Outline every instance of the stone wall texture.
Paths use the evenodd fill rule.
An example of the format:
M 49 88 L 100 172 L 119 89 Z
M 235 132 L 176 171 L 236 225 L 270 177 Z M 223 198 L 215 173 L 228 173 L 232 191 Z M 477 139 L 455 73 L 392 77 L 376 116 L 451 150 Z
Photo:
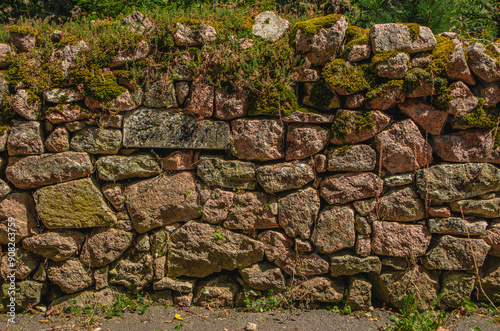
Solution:
M 123 93 L 105 105 L 81 93 L 78 83 L 47 89 L 42 105 L 31 100 L 22 83 L 2 89 L 0 98 L 11 98 L 16 115 L 9 128 L 1 133 L 0 216 L 0 308 L 5 310 L 8 302 L 9 269 L 16 269 L 18 309 L 41 304 L 65 307 L 70 299 L 83 303 L 94 295 L 106 297 L 112 293 L 145 291 L 150 297 L 181 305 L 242 306 L 243 298 L 284 292 L 295 300 L 330 303 L 344 300 L 357 310 L 371 306 L 373 299 L 401 309 L 405 295 L 413 292 L 423 308 L 441 293 L 444 307 L 459 306 L 463 297 L 500 298 L 500 134 L 498 130 L 500 91 L 500 43 L 465 45 L 451 32 L 436 36 L 427 27 L 418 27 L 417 36 L 404 24 L 382 24 L 373 26 L 366 41 L 356 44 L 349 39 L 347 20 L 343 17 L 311 36 L 278 20 L 276 31 L 254 26 L 255 37 L 277 42 L 285 33 L 296 32 L 294 50 L 306 59 L 305 66 L 294 71 L 296 98 L 303 108 L 278 114 L 254 114 L 244 91 L 228 91 L 186 74 L 138 87 L 118 79 Z M 178 47 L 196 46 L 217 40 L 216 30 L 202 23 L 197 31 L 182 25 L 172 37 Z M 142 47 L 131 54 L 118 54 L 106 74 L 113 74 L 122 66 L 148 54 Z M 9 259 L 9 216 L 15 219 L 15 259 Z M 366 70 L 379 80 L 369 86 L 359 81 Z M 57 49 L 67 70 L 75 56 Z M 474 279 L 476 274 L 481 277 L 482 289 Z M 267 13 L 266 19 L 282 20 Z

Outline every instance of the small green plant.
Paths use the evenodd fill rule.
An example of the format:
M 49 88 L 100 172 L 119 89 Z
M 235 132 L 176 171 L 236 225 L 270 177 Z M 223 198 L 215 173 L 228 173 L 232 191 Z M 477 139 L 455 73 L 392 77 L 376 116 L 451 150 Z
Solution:
M 387 330 L 392 331 L 432 331 L 442 327 L 446 318 L 446 312 L 442 309 L 438 314 L 434 309 L 435 305 L 441 300 L 440 296 L 434 300 L 432 302 L 429 309 L 421 313 L 416 309 L 419 304 L 414 295 L 410 293 L 404 299 L 403 307 L 400 311 L 402 318 L 395 315 L 391 315 L 391 319 L 396 323 L 392 326 L 388 326 Z
M 225 238 L 225 237 L 224 233 L 220 232 L 216 232 L 213 236 L 213 239 L 217 240 L 221 240 Z
M 267 203 L 264 207 L 264 210 L 269 210 L 271 205 L 269 204 L 271 203 Z
M 183 327 L 183 323 L 182 321 L 178 323 L 174 328 L 174 330 L 179 330 Z
M 335 313 L 339 313 L 343 315 L 347 315 L 352 313 L 351 307 L 348 305 L 344 305 L 342 308 L 336 305 L 334 306 L 328 306 L 327 309 Z
M 466 311 L 470 313 L 474 313 L 476 309 L 475 304 L 472 302 L 471 302 L 470 298 L 466 297 L 464 297 L 463 299 L 462 297 L 462 301 L 461 305 Z
M 254 299 L 250 299 L 249 294 L 247 293 L 244 300 L 247 309 L 251 310 L 255 312 L 268 312 L 278 307 L 281 301 L 280 296 L 274 294 L 273 290 L 270 290 L 266 296 L 260 298 Z
M 147 309 L 150 305 L 145 300 L 143 292 L 139 292 L 135 300 L 131 299 L 126 296 L 119 296 L 113 306 L 107 310 L 107 314 L 111 317 L 112 316 L 123 316 L 124 312 L 128 310 L 132 312 L 138 311 L 142 315 Z

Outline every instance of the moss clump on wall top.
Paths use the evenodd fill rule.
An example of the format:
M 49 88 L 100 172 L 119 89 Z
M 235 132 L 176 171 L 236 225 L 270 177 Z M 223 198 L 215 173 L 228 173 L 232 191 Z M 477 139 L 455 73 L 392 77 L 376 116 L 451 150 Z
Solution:
M 419 37 L 420 33 L 420 25 L 416 23 L 398 23 L 407 27 L 410 34 L 411 39 L 414 41 Z
M 10 33 L 14 33 L 28 35 L 36 35 L 39 33 L 33 28 L 28 26 L 12 25 L 8 27 L 8 29 Z
M 370 41 L 369 36 L 369 29 L 365 29 L 360 27 L 349 25 L 346 31 L 346 39 L 347 43 L 345 47 L 343 52 L 344 56 L 348 54 L 354 46 L 359 45 L 368 45 Z
M 111 72 L 91 72 L 86 69 L 77 69 L 70 72 L 69 77 L 72 82 L 82 85 L 82 93 L 84 96 L 91 97 L 99 101 L 109 101 L 114 99 L 126 91 L 125 87 L 118 85 L 116 78 Z
M 339 20 L 340 20 L 343 15 L 337 14 L 333 14 L 322 17 L 315 18 L 297 23 L 292 27 L 290 34 L 290 44 L 293 48 L 295 45 L 297 31 L 299 30 L 303 33 L 311 35 L 317 34 L 322 28 L 327 28 L 331 27 Z
M 450 61 L 450 60 L 455 48 L 455 44 L 451 39 L 444 37 L 439 36 L 435 36 L 437 43 L 436 47 L 432 50 L 432 64 L 434 72 L 438 74 L 446 74 L 447 65 Z
M 342 59 L 337 59 L 327 64 L 323 69 L 322 74 L 326 83 L 333 87 L 334 90 L 338 89 L 347 94 L 353 94 L 370 88 L 370 85 L 366 79 L 364 71 L 359 67 L 351 64 Z
M 371 111 L 367 110 L 363 110 L 358 114 L 348 113 L 344 111 L 339 110 L 336 115 L 331 127 L 333 137 L 345 143 L 345 139 L 352 129 L 357 133 L 359 133 L 364 129 L 370 129 L 374 127 L 373 119 Z

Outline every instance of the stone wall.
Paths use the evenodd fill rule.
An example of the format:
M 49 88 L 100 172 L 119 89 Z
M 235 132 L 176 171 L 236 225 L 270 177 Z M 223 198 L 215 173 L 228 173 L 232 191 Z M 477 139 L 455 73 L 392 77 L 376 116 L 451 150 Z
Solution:
M 0 226 L 2 290 L 0 296 L 5 309 L 9 296 L 8 217 L 15 219 L 17 301 L 19 310 L 42 303 L 65 307 L 71 299 L 85 305 L 96 294 L 101 302 L 111 305 L 119 291 L 144 292 L 156 302 L 184 305 L 241 306 L 245 297 L 255 298 L 272 290 L 298 302 L 330 303 L 344 301 L 354 309 L 363 309 L 378 301 L 400 308 L 407 293 L 415 293 L 423 309 L 441 293 L 443 307 L 456 307 L 464 297 L 500 300 L 500 198 L 496 195 L 500 190 L 500 158 L 497 104 L 500 100 L 500 43 L 465 45 L 451 32 L 436 36 L 426 27 L 398 24 L 375 25 L 369 32 L 349 26 L 344 16 L 333 16 L 299 23 L 293 27 L 271 13 L 255 19 L 254 34 L 274 42 L 291 32 L 296 52 L 305 58 L 305 65 L 293 71 L 298 109 L 282 109 L 274 116 L 253 110 L 248 91 L 215 87 L 199 77 L 177 75 L 175 79 L 163 79 L 144 86 L 133 85 L 118 73 L 121 67 L 148 56 L 147 42 L 114 57 L 109 68 L 95 74 L 113 78 L 119 92 L 113 100 L 97 100 L 86 82 L 77 83 L 66 76 L 60 85 L 44 91 L 41 100 L 21 82 L 14 86 L 7 84 L 5 71 L 0 77 L 1 98 L 10 101 L 16 115 L 1 135 Z M 217 31 L 207 24 L 194 28 L 180 24 L 172 38 L 177 47 L 200 47 L 205 43 L 217 42 Z M 13 59 L 36 46 L 34 34 L 12 33 L 12 45 L 0 45 L 0 66 L 8 69 Z M 77 41 L 51 51 L 66 75 L 87 45 Z M 150 25 L 147 19 L 136 13 L 124 23 L 134 20 L 146 36 Z M 251 39 L 240 43 L 252 48 Z

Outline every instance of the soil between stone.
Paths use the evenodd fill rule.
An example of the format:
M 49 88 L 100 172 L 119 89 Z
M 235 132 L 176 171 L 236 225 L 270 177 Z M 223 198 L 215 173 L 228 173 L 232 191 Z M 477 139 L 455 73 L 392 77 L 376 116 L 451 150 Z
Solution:
M 248 323 L 253 323 L 257 325 L 257 330 L 280 330 L 303 331 L 316 330 L 321 331 L 330 330 L 341 331 L 384 330 L 386 325 L 393 325 L 390 319 L 391 311 L 383 309 L 376 309 L 370 312 L 357 312 L 347 315 L 332 312 L 324 309 L 312 310 L 292 309 L 280 311 L 257 313 L 244 312 L 233 309 L 225 309 L 211 310 L 194 307 L 186 309 L 172 308 L 161 306 L 152 306 L 143 314 L 125 312 L 124 316 L 105 319 L 103 314 L 97 314 L 97 322 L 89 326 L 89 315 L 61 314 L 45 318 L 42 313 L 34 314 L 17 314 L 16 319 L 16 324 L 7 324 L 7 314 L 0 315 L 0 331 L 9 330 L 35 330 L 58 331 L 63 330 L 124 331 L 147 330 L 153 331 L 174 330 L 177 326 L 178 330 L 211 331 L 223 331 L 244 330 Z M 491 318 L 485 315 L 479 314 L 464 316 L 449 314 L 449 318 L 441 331 L 449 330 L 466 331 L 479 327 L 481 331 L 500 330 L 500 325 L 491 322 Z M 179 314 L 184 319 L 182 323 L 174 318 L 175 314 Z

